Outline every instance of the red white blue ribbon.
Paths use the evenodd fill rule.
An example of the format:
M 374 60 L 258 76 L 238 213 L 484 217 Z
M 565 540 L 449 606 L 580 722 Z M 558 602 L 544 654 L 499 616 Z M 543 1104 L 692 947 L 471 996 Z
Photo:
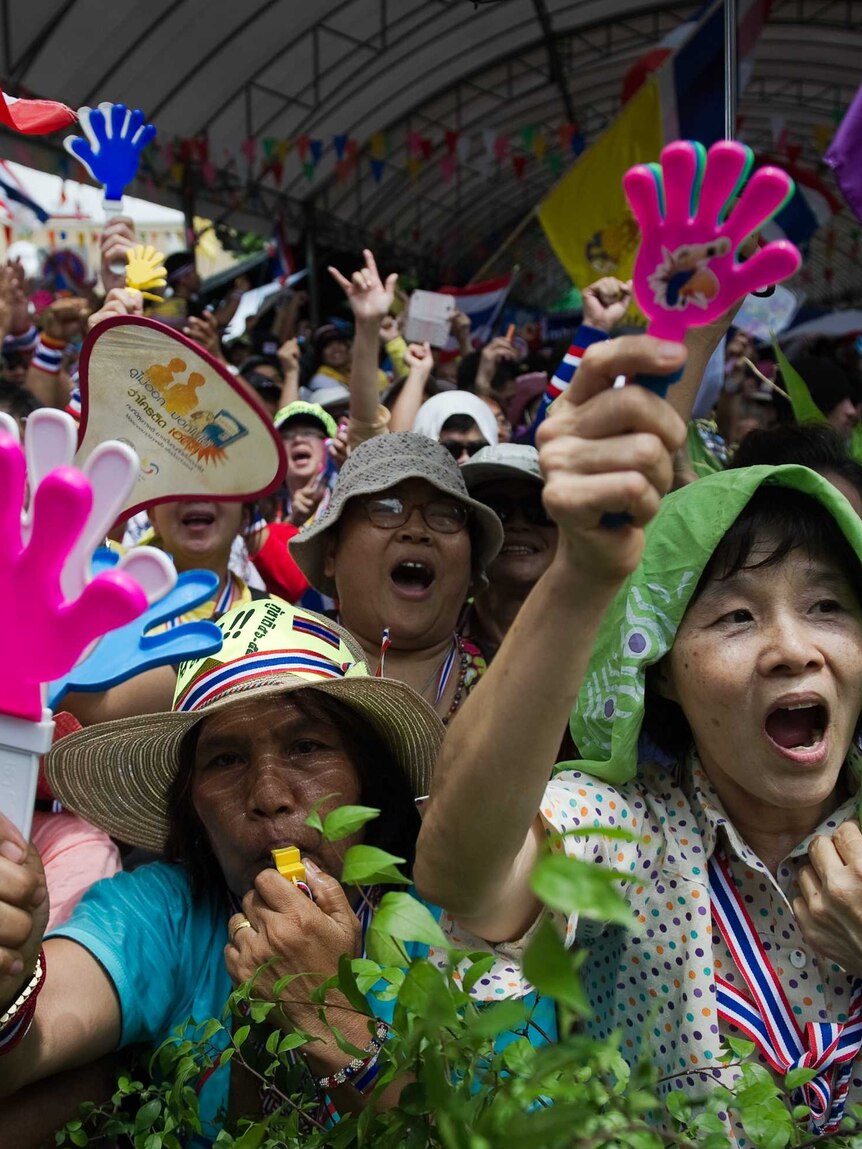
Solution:
M 846 1023 L 808 1022 L 803 1030 L 792 1010 L 779 980 L 756 932 L 724 859 L 715 854 L 709 864 L 711 900 L 713 918 L 746 984 L 749 996 L 717 975 L 715 980 L 719 1016 L 753 1041 L 769 1065 L 782 1077 L 795 1068 L 808 1068 L 817 1072 L 817 1076 L 800 1090 L 811 1113 L 809 1130 L 816 1135 L 831 1134 L 840 1128 L 852 1075 L 853 1063 L 862 1046 L 862 980 L 855 979 Z

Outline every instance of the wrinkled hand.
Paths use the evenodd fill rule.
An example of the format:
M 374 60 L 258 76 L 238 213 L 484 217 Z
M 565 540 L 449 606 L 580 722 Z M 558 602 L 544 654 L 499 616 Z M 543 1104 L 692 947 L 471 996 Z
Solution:
M 89 308 L 86 300 L 76 297 L 58 299 L 51 303 L 42 313 L 42 328 L 45 334 L 55 340 L 70 344 L 86 331 Z
M 589 285 L 583 292 L 583 322 L 590 326 L 609 333 L 623 317 L 628 309 L 632 295 L 632 280 L 624 282 L 611 276 L 606 276 Z
M 330 266 L 328 269 L 333 278 L 344 291 L 357 322 L 370 321 L 379 323 L 389 312 L 393 302 L 395 286 L 398 278 L 397 273 L 390 274 L 384 284 L 380 276 L 373 253 L 366 248 L 363 252 L 365 263 L 363 268 L 353 273 L 351 280 L 347 280 L 336 268 Z
M 326 484 L 322 475 L 318 473 L 308 483 L 297 491 L 293 497 L 290 514 L 288 520 L 291 524 L 299 527 L 303 526 L 314 513 L 324 496 L 326 489 Z
M 412 343 L 408 345 L 404 358 L 410 370 L 410 373 L 420 377 L 426 382 L 433 370 L 434 364 L 432 351 L 429 343 L 425 342 L 421 344 Z
M 623 186 L 642 233 L 633 276 L 638 303 L 650 320 L 649 333 L 663 338 L 681 341 L 688 327 L 708 323 L 722 315 L 744 295 L 786 278 L 797 270 L 801 257 L 793 245 L 783 240 L 767 244 L 743 262 L 737 262 L 737 253 L 747 239 L 783 208 L 794 188 L 792 180 L 778 168 L 760 168 L 735 199 L 751 165 L 751 150 L 729 140 L 716 143 L 706 155 L 702 145 L 678 141 L 663 149 L 659 165 L 639 165 L 626 172 Z
M 196 342 L 215 358 L 223 359 L 218 323 L 214 313 L 205 310 L 201 316 L 189 316 L 182 332 Z
M 40 857 L 34 847 L 26 842 L 19 831 L 7 818 L 0 814 L 0 1015 L 16 999 L 33 973 L 49 916 L 49 906 L 46 882 Z
M 90 331 L 100 323 L 115 316 L 139 315 L 143 314 L 143 297 L 140 291 L 129 288 L 114 288 L 109 291 L 101 308 L 90 315 L 87 321 L 87 326 Z
M 156 136 L 156 127 L 145 123 L 145 115 L 140 109 L 130 110 L 122 104 L 104 102 L 96 108 L 83 107 L 78 110 L 79 121 L 87 137 L 69 136 L 64 139 L 64 147 L 86 167 L 92 177 L 104 186 L 106 200 L 120 202 L 125 188 L 136 178 L 142 149 Z
M 276 1001 L 274 986 L 279 977 L 299 975 L 281 991 L 278 1024 L 300 1029 L 335 1045 L 334 1039 L 317 1015 L 320 1007 L 309 1000 L 312 990 L 337 972 L 339 959 L 343 953 L 355 958 L 360 955 L 362 929 L 338 881 L 306 861 L 307 880 L 316 900 L 312 901 L 273 869 L 264 869 L 256 878 L 253 889 L 243 898 L 242 913 L 233 916 L 228 923 L 231 940 L 224 950 L 227 969 L 235 985 L 251 979 L 268 961 L 272 963 L 255 978 L 255 997 Z M 355 1012 L 339 992 L 327 991 L 327 1020 L 333 1025 L 356 1033 Z M 321 1056 L 320 1043 L 315 1043 L 308 1053 Z M 243 919 L 251 923 L 251 928 L 235 929 Z M 359 1033 L 366 1032 L 366 1022 L 360 1021 Z M 356 1038 L 361 1048 L 369 1039 Z
M 139 244 L 127 251 L 126 285 L 143 293 L 165 287 L 167 283 L 163 253 L 157 251 L 152 247 Z M 148 296 L 156 300 L 160 300 L 160 296 Z
M 115 216 L 109 219 L 100 237 L 100 273 L 103 286 L 106 293 L 126 286 L 127 258 L 128 254 L 138 243 L 134 222 L 130 217 Z
M 862 977 L 862 832 L 856 822 L 848 821 L 839 826 L 832 837 L 818 836 L 813 839 L 809 851 L 809 864 L 800 871 L 800 896 L 793 901 L 793 909 L 804 937 L 815 949 L 853 975 Z
M 612 388 L 617 375 L 668 374 L 680 368 L 685 359 L 685 347 L 642 336 L 629 336 L 591 345 L 571 383 L 536 434 L 542 468 L 546 476 L 543 502 L 560 529 L 558 556 L 591 581 L 615 586 L 636 568 L 644 548 L 644 526 L 655 516 L 662 496 L 672 487 L 674 453 L 685 443 L 686 425 L 667 403 L 643 387 Z M 601 525 L 603 514 L 629 513 L 632 522 L 615 529 Z
M 213 571 L 185 571 L 179 575 L 175 586 L 131 623 L 104 636 L 90 655 L 76 666 L 63 678 L 50 684 L 47 703 L 53 711 L 68 691 L 103 691 L 150 669 L 216 653 L 221 649 L 223 638 L 220 628 L 210 621 L 192 620 L 152 634 L 150 630 L 171 622 L 212 597 L 218 589 L 219 579 Z M 93 558 L 100 557 L 100 569 L 111 569 L 119 559 L 117 552 L 105 551 Z
M 123 571 L 110 571 L 95 577 L 76 599 L 66 597 L 60 580 L 63 567 L 87 525 L 93 502 L 93 488 L 83 472 L 61 466 L 42 479 L 31 498 L 29 539 L 23 542 L 21 520 L 25 497 L 26 470 L 23 449 L 9 436 L 0 436 L 0 489 L 5 493 L 0 505 L 0 595 L 17 606 L 4 635 L 8 661 L 0 678 L 0 712 L 39 722 L 42 712 L 41 685 L 65 674 L 89 644 L 110 629 L 125 625 L 147 608 L 146 594 L 134 579 Z

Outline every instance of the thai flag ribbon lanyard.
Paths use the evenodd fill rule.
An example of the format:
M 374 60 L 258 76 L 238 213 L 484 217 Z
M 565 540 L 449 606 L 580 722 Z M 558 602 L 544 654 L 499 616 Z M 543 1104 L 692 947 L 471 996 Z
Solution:
M 751 1040 L 775 1072 L 783 1076 L 796 1067 L 816 1070 L 817 1076 L 801 1088 L 801 1101 L 810 1108 L 810 1131 L 816 1135 L 830 1134 L 839 1130 L 851 1081 L 854 1061 L 862 1046 L 862 978 L 854 981 L 847 1022 L 808 1022 L 803 1030 L 792 1010 L 778 978 L 756 932 L 724 858 L 715 853 L 709 864 L 711 907 L 714 920 L 748 989 L 748 996 L 717 975 L 715 980 L 719 1016 Z

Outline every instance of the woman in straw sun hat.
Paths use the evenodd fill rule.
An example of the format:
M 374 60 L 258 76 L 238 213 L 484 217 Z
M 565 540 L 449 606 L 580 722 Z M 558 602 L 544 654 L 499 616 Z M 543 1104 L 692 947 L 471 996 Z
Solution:
M 361 956 L 366 926 L 381 889 L 360 890 L 337 881 L 345 848 L 362 841 L 406 859 L 409 875 L 419 823 L 415 800 L 426 795 L 443 728 L 431 707 L 403 683 L 370 676 L 357 643 L 338 625 L 272 598 L 234 609 L 217 622 L 226 636 L 220 655 L 181 664 L 172 712 L 105 723 L 66 737 L 49 758 L 48 772 L 54 792 L 67 806 L 123 840 L 163 852 L 166 860 L 100 883 L 87 894 L 69 922 L 53 933 L 39 954 L 47 911 L 39 858 L 0 817 L 0 1013 L 9 1015 L 0 1035 L 0 1095 L 10 1096 L 25 1086 L 133 1044 L 156 1047 L 187 1024 L 221 1016 L 232 988 L 270 963 L 255 984 L 264 996 L 283 975 L 315 971 L 321 976 L 293 982 L 253 1039 L 263 1045 L 274 1024 L 316 1037 L 296 1062 L 305 1087 L 319 1102 L 322 1121 L 330 1107 L 361 1107 L 374 1084 L 376 1059 L 394 1008 L 369 994 L 370 1022 L 333 991 L 327 998 L 325 1025 L 309 996 L 315 983 L 336 973 L 341 955 Z M 197 1083 L 206 1137 L 215 1137 L 221 1111 L 260 1113 L 268 1101 L 226 1066 Z M 343 841 L 329 843 L 306 822 L 311 811 L 358 804 L 377 808 L 380 816 Z M 273 868 L 272 850 L 292 845 L 300 849 L 313 901 Z M 350 1058 L 337 1047 L 330 1024 L 365 1054 L 363 1073 L 344 1073 Z M 28 1032 L 24 993 L 39 984 L 46 957 L 48 970 Z M 392 1086 L 382 1100 L 396 1099 L 401 1086 Z

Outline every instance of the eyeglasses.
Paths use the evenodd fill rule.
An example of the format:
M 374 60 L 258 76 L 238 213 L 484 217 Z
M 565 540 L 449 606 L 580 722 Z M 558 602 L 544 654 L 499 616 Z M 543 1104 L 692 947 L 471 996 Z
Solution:
M 312 439 L 322 440 L 326 438 L 326 434 L 323 430 L 303 425 L 290 426 L 281 430 L 281 436 L 284 441 L 289 442 L 299 439 L 303 439 L 307 440 Z
M 470 517 L 469 510 L 460 503 L 445 499 L 437 499 L 422 503 L 411 502 L 396 496 L 362 499 L 361 504 L 367 517 L 374 526 L 384 529 L 394 529 L 405 524 L 411 516 L 414 509 L 419 509 L 425 524 L 432 530 L 439 533 L 452 534 L 458 533 L 466 527 Z
M 440 439 L 440 444 L 447 449 L 456 461 L 460 459 L 465 452 L 470 458 L 483 448 L 489 445 L 485 440 L 479 440 L 464 442 L 453 440 L 444 440 Z
M 501 522 L 505 525 L 515 517 L 516 513 L 520 513 L 527 523 L 536 526 L 551 527 L 556 525 L 547 513 L 539 495 L 517 499 L 501 494 L 481 498 L 480 501 L 496 513 Z

